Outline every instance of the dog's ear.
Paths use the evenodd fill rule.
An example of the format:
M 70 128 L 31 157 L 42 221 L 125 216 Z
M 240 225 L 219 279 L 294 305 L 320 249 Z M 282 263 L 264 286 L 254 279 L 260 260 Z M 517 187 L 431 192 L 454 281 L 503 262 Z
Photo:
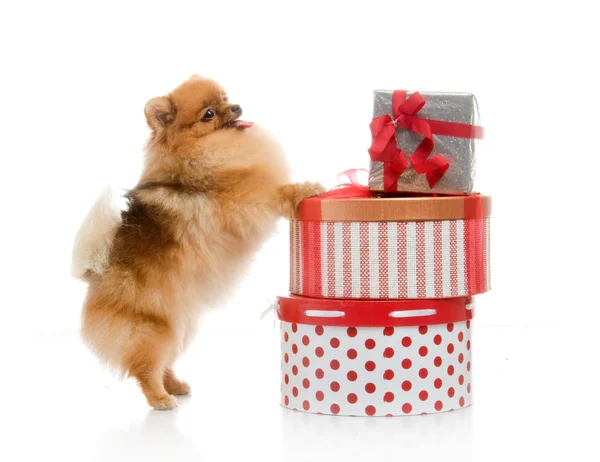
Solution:
M 147 103 L 144 110 L 147 122 L 151 129 L 157 133 L 169 125 L 175 120 L 176 112 L 174 104 L 169 96 L 162 96 L 151 99 Z

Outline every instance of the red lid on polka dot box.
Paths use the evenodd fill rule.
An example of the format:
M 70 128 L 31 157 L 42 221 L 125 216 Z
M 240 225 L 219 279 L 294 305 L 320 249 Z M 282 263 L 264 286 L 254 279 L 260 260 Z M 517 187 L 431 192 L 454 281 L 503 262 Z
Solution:
M 298 219 L 290 221 L 290 292 L 297 295 L 325 298 L 364 299 L 434 299 L 470 296 L 490 290 L 490 228 L 491 198 L 487 196 L 470 195 L 454 197 L 386 197 L 335 199 L 307 199 L 301 203 Z
M 315 413 L 362 416 L 388 416 L 435 413 L 464 408 L 471 404 L 472 385 L 471 376 L 471 320 L 473 316 L 473 305 L 470 297 L 438 300 L 404 300 L 388 301 L 332 300 L 291 296 L 278 298 L 277 310 L 281 325 L 282 378 L 281 399 L 282 405 L 291 409 Z

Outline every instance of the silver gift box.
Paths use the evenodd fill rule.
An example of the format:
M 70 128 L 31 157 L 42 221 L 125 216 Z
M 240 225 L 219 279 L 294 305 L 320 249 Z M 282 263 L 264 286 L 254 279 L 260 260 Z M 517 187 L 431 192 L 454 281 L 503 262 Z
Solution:
M 450 161 L 450 166 L 441 179 L 431 189 L 424 174 L 417 174 L 410 162 L 410 158 L 423 139 L 423 136 L 399 127 L 396 131 L 396 138 L 397 146 L 403 150 L 410 164 L 398 179 L 398 192 L 434 193 L 449 194 L 468 194 L 472 192 L 475 172 L 475 159 L 476 139 L 470 139 L 437 135 L 433 135 L 435 146 L 430 156 L 439 153 Z M 426 105 L 415 115 L 420 118 L 461 123 L 472 125 L 479 125 L 479 113 L 476 99 L 474 95 L 466 93 L 419 92 L 426 101 Z M 375 90 L 373 117 L 377 117 L 387 114 L 392 115 L 392 90 Z M 369 173 L 369 189 L 375 191 L 384 191 L 384 163 L 379 161 L 371 161 Z M 408 91 L 407 98 L 414 93 Z

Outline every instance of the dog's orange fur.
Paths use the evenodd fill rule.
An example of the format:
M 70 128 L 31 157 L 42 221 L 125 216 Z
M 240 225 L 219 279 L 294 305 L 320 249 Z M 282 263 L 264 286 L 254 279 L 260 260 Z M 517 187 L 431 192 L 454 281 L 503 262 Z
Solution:
M 101 358 L 137 380 L 149 404 L 157 409 L 170 409 L 176 406 L 174 395 L 187 394 L 191 389 L 173 373 L 173 364 L 193 336 L 200 312 L 216 302 L 242 274 L 251 256 L 270 234 L 278 217 L 293 217 L 299 203 L 305 198 L 322 193 L 324 189 L 316 183 L 289 184 L 288 168 L 276 142 L 257 126 L 242 130 L 229 125 L 239 114 L 234 112 L 221 87 L 212 80 L 194 76 L 166 96 L 152 99 L 147 104 L 145 114 L 152 133 L 148 143 L 146 165 L 138 185 L 128 193 L 129 207 L 122 214 L 122 221 L 112 241 L 106 267 L 102 272 L 86 271 L 89 287 L 82 316 L 82 336 Z M 215 111 L 215 117 L 209 121 L 201 120 L 209 107 Z

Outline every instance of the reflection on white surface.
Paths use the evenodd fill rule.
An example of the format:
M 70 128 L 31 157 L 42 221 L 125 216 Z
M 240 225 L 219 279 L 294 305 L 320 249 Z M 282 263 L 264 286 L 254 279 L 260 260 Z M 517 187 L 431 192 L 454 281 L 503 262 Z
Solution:
M 453 454 L 460 455 L 460 461 L 471 461 L 472 431 L 472 406 L 459 411 L 428 415 L 393 417 L 346 417 L 310 414 L 281 408 L 281 425 L 284 456 L 284 461 L 315 461 L 328 460 L 322 456 L 335 454 L 335 460 L 410 460 L 437 461 L 452 458 Z
M 178 415 L 182 408 L 178 408 L 172 412 L 158 412 L 149 410 L 142 422 L 134 422 L 113 427 L 109 427 L 99 438 L 93 452 L 93 459 L 101 461 L 123 460 L 140 461 L 163 460 L 161 461 L 190 459 L 201 460 L 201 439 L 196 441 L 191 437 L 184 434 L 180 429 L 178 423 Z M 186 406 L 188 398 L 180 400 L 180 406 Z
M 180 399 L 176 411 L 150 411 L 136 385 L 130 380 L 120 381 L 100 367 L 72 332 L 43 335 L 19 342 L 23 349 L 18 361 L 8 356 L 3 370 L 17 373 L 0 382 L 5 399 L 2 418 L 4 426 L 0 460 L 123 461 L 235 461 L 258 460 L 262 462 L 399 461 L 472 461 L 541 460 L 551 456 L 571 460 L 598 460 L 595 447 L 597 425 L 591 421 L 598 409 L 594 358 L 598 351 L 594 333 L 581 328 L 549 329 L 523 328 L 476 328 L 474 334 L 474 406 L 459 411 L 421 416 L 368 418 L 315 415 L 287 410 L 279 406 L 279 340 L 267 322 L 262 331 L 246 332 L 203 330 L 190 353 L 178 365 L 179 374 L 193 386 L 193 396 Z M 14 350 L 16 342 L 0 338 L 3 352 Z

